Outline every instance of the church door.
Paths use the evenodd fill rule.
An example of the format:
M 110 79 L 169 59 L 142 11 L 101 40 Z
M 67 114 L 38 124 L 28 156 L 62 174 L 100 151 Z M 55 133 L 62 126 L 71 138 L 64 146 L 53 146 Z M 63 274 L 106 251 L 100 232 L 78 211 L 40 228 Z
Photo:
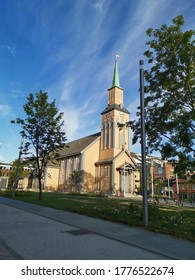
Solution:
M 128 176 L 128 172 L 126 170 L 124 173 L 124 170 L 121 170 L 120 175 L 120 189 L 122 193 L 124 193 L 125 196 L 125 193 L 129 192 L 129 188 L 128 184 L 129 184 Z

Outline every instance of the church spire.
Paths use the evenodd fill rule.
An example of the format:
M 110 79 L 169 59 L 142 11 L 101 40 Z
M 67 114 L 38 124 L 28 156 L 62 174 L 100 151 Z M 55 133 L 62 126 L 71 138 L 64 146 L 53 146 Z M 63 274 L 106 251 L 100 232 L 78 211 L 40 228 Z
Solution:
M 120 55 L 116 55 L 115 60 L 115 64 L 113 77 L 112 86 L 115 87 L 115 86 L 120 87 L 119 77 L 118 72 L 118 67 L 117 60 L 119 56 Z

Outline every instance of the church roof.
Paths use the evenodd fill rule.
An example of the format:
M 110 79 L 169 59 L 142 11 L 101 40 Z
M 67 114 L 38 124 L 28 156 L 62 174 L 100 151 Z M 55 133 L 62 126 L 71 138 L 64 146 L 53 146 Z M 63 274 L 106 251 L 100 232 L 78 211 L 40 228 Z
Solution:
M 125 152 L 131 160 L 133 162 L 129 162 L 129 161 L 125 163 L 126 165 L 126 169 L 134 168 L 133 169 L 133 170 L 137 170 L 136 163 L 132 157 L 128 150 L 124 149 L 126 150 L 121 149 L 118 153 L 118 154 L 113 157 L 114 158 L 102 159 L 100 161 L 100 159 L 96 162 L 95 163 L 96 166 L 111 164 L 120 156 Z M 116 168 L 118 170 L 124 167 L 124 164 Z
M 129 162 L 125 162 L 125 170 L 127 170 L 131 169 L 136 170 L 135 165 L 133 165 L 133 164 Z M 124 168 L 124 164 L 121 165 L 116 168 L 117 172 L 118 171 L 122 169 L 123 170 Z
M 101 134 L 100 132 L 98 133 L 81 138 L 67 143 L 61 151 L 60 149 L 60 154 L 59 158 L 68 157 L 79 154 L 86 148 L 94 141 L 98 138 L 99 138 Z
M 118 65 L 117 61 L 118 55 L 116 55 L 114 70 L 113 76 L 112 85 L 108 90 L 114 87 L 117 87 L 122 89 L 121 85 L 120 87 L 119 74 L 118 69 Z
M 101 114 L 104 114 L 114 109 L 115 109 L 122 112 L 129 114 L 131 113 L 124 107 L 117 104 L 111 104 L 113 105 L 108 105 Z

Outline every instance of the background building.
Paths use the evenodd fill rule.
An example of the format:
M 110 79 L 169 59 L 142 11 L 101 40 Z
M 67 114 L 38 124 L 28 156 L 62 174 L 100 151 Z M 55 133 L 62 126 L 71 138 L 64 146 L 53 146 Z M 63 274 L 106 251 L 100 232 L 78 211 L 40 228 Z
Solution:
M 160 195 L 164 195 L 170 198 L 173 198 L 174 194 L 173 183 L 174 178 L 175 180 L 174 166 L 169 162 L 165 160 L 163 160 L 157 157 L 147 155 L 146 158 L 147 182 L 148 190 L 148 194 L 155 195 L 155 194 Z M 131 155 L 134 160 L 135 161 L 140 172 L 141 174 L 141 170 L 142 162 L 141 156 L 142 155 L 131 152 Z
M 8 187 L 9 180 L 9 176 L 12 172 L 13 174 L 13 168 L 12 164 L 8 163 L 0 163 L 0 189 L 3 189 Z

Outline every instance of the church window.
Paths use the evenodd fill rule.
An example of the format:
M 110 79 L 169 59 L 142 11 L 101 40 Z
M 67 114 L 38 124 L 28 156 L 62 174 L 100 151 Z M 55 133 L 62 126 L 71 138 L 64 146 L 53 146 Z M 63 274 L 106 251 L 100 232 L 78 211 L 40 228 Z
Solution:
M 101 165 L 98 170 L 98 176 L 101 177 L 102 175 L 102 170 Z
M 104 149 L 104 126 L 102 126 L 101 133 L 101 149 Z
M 107 121 L 104 125 L 104 149 L 109 148 L 109 124 Z
M 106 148 L 107 142 L 107 137 L 106 128 L 106 124 L 104 124 L 104 150 Z
M 111 122 L 110 133 L 110 147 L 113 148 L 113 136 L 114 138 L 113 129 L 113 121 Z
M 105 166 L 105 176 L 108 177 L 109 177 L 109 166 Z
M 109 137 L 110 139 L 109 134 L 109 124 L 108 122 L 106 126 L 107 126 L 106 132 L 107 134 L 106 141 L 106 147 L 109 148 Z

